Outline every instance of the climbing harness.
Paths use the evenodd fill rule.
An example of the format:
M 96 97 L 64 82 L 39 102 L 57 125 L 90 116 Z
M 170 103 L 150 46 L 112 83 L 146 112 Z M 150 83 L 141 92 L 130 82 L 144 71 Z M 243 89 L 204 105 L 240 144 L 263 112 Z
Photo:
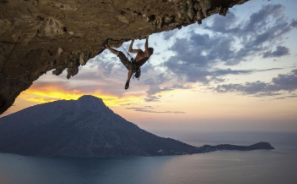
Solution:
M 130 63 L 134 63 L 135 62 L 134 58 L 130 55 L 126 49 L 121 45 L 122 49 L 126 52 L 130 59 L 129 58 Z M 107 44 L 109 40 L 116 41 L 128 41 L 124 39 L 119 40 L 115 40 L 115 39 L 108 38 L 108 40 L 107 38 L 103 44 L 103 46 L 106 42 Z
M 129 62 L 130 60 L 130 63 L 134 63 L 135 61 L 133 57 L 129 54 L 125 48 L 121 45 L 121 46 L 123 49 L 127 54 L 130 58 Z
M 121 47 L 125 52 L 126 52 L 129 57 L 129 65 L 135 65 L 133 66 L 132 66 L 134 70 L 133 69 L 134 73 L 141 73 L 141 71 L 139 67 L 135 68 L 133 67 L 136 66 L 136 62 L 135 60 L 123 46 L 122 44 Z M 104 44 L 110 40 L 115 41 L 119 41 L 121 40 L 116 40 L 108 38 L 103 44 Z M 133 77 L 134 80 L 135 76 L 135 74 Z M 139 76 L 137 79 L 139 80 Z M 125 39 L 124 41 L 126 41 Z
M 132 71 L 136 74 L 134 76 L 133 74 L 133 79 L 137 78 L 139 81 L 141 71 L 139 67 L 135 68 L 133 67 L 135 66 L 132 66 L 134 70 Z M 123 46 L 121 46 L 125 52 L 126 52 L 130 59 L 129 60 L 129 64 L 132 65 L 136 65 L 136 61 L 135 60 L 127 51 Z M 139 77 L 135 77 L 138 72 Z

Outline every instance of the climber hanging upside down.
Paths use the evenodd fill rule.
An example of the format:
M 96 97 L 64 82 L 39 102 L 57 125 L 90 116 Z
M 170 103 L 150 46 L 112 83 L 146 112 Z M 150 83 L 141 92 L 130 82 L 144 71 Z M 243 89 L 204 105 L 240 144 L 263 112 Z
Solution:
M 134 73 L 135 73 L 135 77 L 138 78 L 140 77 L 141 73 L 140 67 L 148 60 L 153 53 L 154 49 L 150 47 L 149 49 L 148 44 L 148 35 L 146 38 L 145 47 L 145 51 L 143 51 L 140 49 L 133 49 L 132 46 L 133 48 L 134 39 L 131 40 L 131 43 L 129 47 L 129 52 L 133 53 L 137 53 L 136 57 L 130 61 L 129 60 L 121 51 L 116 50 L 112 48 L 108 45 L 108 41 L 105 45 L 105 47 L 111 51 L 113 53 L 117 55 L 123 64 L 128 70 L 128 77 L 125 85 L 125 89 L 128 89 L 129 87 L 130 80 L 133 74 Z

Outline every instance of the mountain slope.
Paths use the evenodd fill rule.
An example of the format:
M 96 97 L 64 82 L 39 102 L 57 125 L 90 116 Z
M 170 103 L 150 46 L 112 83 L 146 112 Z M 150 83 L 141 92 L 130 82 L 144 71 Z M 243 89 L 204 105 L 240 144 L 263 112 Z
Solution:
M 112 112 L 101 100 L 91 96 L 84 96 L 76 101 L 59 101 L 35 106 L 21 111 L 9 116 L 0 119 L 0 151 L 28 155 L 59 156 L 80 156 L 84 157 L 136 155 L 162 155 L 161 148 L 164 152 L 173 150 L 175 154 L 186 152 L 195 152 L 195 147 L 171 139 L 161 138 L 143 130 Z
M 37 105 L 26 109 L 0 119 L 0 151 L 25 155 L 44 156 L 61 156 L 84 157 L 121 156 L 133 156 L 140 155 L 144 156 L 153 155 L 171 155 L 188 154 L 212 151 L 221 150 L 251 150 L 244 147 L 228 145 L 196 147 L 168 138 L 162 138 L 141 129 L 137 126 L 127 121 L 115 113 L 106 106 L 101 99 L 96 98 L 92 96 L 84 96 L 79 99 L 67 101 L 63 100 L 45 104 Z M 266 146 L 261 146 L 251 147 L 254 149 L 262 149 Z

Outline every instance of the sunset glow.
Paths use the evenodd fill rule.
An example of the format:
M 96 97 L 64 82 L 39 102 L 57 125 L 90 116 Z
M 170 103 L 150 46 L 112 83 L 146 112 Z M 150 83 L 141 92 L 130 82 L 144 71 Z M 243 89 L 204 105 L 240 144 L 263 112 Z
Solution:
M 33 86 L 20 94 L 19 98 L 31 102 L 40 103 L 44 103 L 51 102 L 59 100 L 76 100 L 82 96 L 86 94 L 77 89 L 69 90 L 67 90 L 63 89 L 63 87 L 55 85 L 51 85 L 39 87 L 34 87 L 34 84 Z M 95 96 L 102 99 L 106 105 L 111 106 L 118 106 L 129 101 L 133 101 L 141 98 L 141 96 L 136 96 L 130 95 L 123 98 L 118 97 L 116 96 L 105 94 L 99 89 L 87 95 L 90 95 Z

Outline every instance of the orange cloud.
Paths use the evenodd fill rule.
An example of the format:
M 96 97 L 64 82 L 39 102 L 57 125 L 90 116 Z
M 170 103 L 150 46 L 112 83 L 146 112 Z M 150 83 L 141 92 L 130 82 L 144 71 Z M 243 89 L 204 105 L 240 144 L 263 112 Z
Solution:
M 23 92 L 21 94 L 19 97 L 24 100 L 37 103 L 45 103 L 60 100 L 75 100 L 86 94 L 76 89 L 65 89 L 64 85 L 53 84 L 50 84 L 46 85 L 34 85 L 30 88 Z M 102 99 L 106 105 L 111 106 L 118 106 L 122 104 L 137 100 L 141 100 L 143 97 L 143 95 L 136 94 L 132 95 L 125 95 L 124 97 L 120 97 L 113 95 L 107 94 L 100 90 L 95 90 L 94 92 L 88 93 L 88 95 L 92 95 Z

